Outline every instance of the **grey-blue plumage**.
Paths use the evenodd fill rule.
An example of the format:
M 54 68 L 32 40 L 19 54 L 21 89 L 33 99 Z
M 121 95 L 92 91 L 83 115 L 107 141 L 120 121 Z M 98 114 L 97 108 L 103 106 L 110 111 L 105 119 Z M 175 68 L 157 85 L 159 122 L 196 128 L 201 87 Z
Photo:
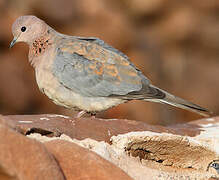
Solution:
M 103 72 L 103 74 L 101 75 L 94 73 L 93 70 L 89 69 L 89 65 L 93 65 L 94 62 L 97 68 L 102 65 L 98 62 L 91 61 L 84 57 L 76 53 L 70 54 L 65 52 L 61 52 L 59 48 L 58 50 L 57 56 L 54 62 L 53 71 L 63 85 L 72 90 L 85 96 L 90 97 L 97 97 L 102 96 L 106 97 L 112 95 L 125 95 L 133 91 L 138 91 L 142 88 L 142 84 L 130 84 L 125 82 L 120 82 L 116 83 L 117 80 L 116 77 L 109 76 L 108 74 Z M 139 80 L 140 82 L 140 77 Z
M 57 48 L 57 52 L 56 56 L 54 60 L 53 71 L 54 75 L 57 76 L 61 83 L 65 86 L 71 89 L 76 92 L 88 97 L 98 97 L 102 96 L 104 97 L 116 95 L 126 95 L 132 92 L 141 90 L 143 85 L 142 82 L 144 81 L 145 85 L 149 85 L 149 81 L 143 76 L 137 75 L 139 73 L 137 69 L 133 66 L 127 66 L 121 65 L 114 61 L 113 57 L 111 62 L 104 62 L 100 60 L 96 59 L 91 60 L 76 52 L 71 53 L 67 52 L 63 52 L 60 48 Z M 103 45 L 103 48 L 110 52 L 119 54 L 121 56 L 129 62 L 128 58 L 124 55 L 118 51 L 111 47 L 103 43 L 103 41 L 98 41 L 96 40 L 91 43 L 97 43 Z M 113 70 L 112 71 L 116 70 L 117 76 L 112 76 L 106 66 L 111 66 Z M 123 72 L 131 70 L 136 73 L 136 76 L 129 76 Z M 95 65 L 95 69 L 89 68 Z M 77 42 L 76 38 L 75 40 L 71 40 Z M 99 72 L 101 73 L 96 73 L 96 71 Z

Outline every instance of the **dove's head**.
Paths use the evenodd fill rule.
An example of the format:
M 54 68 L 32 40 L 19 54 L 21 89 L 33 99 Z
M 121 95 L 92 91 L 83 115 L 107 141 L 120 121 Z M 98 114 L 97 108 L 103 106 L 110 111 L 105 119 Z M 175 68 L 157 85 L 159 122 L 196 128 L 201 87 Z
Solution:
M 45 22 L 34 16 L 22 16 L 18 18 L 15 21 L 12 26 L 12 31 L 14 38 L 11 43 L 10 46 L 11 47 L 17 42 L 24 42 L 28 44 L 29 44 L 33 43 L 35 39 L 44 35 L 48 29 L 48 25 Z

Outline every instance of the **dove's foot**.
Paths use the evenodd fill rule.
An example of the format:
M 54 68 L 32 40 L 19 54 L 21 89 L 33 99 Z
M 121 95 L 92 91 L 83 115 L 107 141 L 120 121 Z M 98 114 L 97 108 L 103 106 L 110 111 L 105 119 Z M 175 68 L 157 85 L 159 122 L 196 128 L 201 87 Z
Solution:
M 78 112 L 76 116 L 75 117 L 75 118 L 79 118 L 83 117 L 84 114 L 86 114 L 86 111 L 81 110 L 83 111 Z
M 91 118 L 96 118 L 96 113 L 92 112 L 91 114 L 90 112 Z

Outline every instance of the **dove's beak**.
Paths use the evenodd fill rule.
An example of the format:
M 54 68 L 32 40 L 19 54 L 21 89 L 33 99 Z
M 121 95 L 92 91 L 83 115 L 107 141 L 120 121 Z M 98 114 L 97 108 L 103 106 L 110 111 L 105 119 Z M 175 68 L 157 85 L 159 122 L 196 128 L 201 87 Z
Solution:
M 12 48 L 16 42 L 17 41 L 17 37 L 13 37 L 15 38 L 11 41 L 10 46 L 10 48 Z

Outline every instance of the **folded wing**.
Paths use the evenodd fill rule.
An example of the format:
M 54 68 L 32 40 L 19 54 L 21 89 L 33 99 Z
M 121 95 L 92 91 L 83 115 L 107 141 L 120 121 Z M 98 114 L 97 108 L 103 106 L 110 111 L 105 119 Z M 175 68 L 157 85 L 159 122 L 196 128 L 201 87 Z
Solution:
M 149 87 L 149 81 L 129 60 L 127 56 L 115 49 L 106 44 L 102 41 L 97 39 L 72 39 L 62 43 L 57 49 L 56 56 L 54 60 L 53 69 L 53 73 L 58 79 L 61 84 L 75 92 L 88 97 L 99 97 L 116 96 L 125 99 L 139 99 L 143 98 L 142 93 L 144 94 L 144 98 L 146 98 L 147 94 L 151 97 L 156 97 L 157 92 L 153 89 Z

